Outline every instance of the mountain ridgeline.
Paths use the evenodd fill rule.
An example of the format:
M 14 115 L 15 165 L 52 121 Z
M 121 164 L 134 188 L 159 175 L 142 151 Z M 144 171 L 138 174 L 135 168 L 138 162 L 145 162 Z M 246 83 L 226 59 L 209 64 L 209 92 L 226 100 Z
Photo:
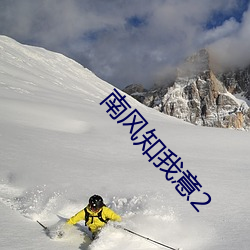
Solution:
M 215 70 L 211 62 L 209 53 L 206 49 L 202 49 L 197 53 L 186 59 L 184 63 L 177 69 L 176 77 L 174 81 L 171 85 L 167 85 L 155 86 L 149 90 L 144 89 L 142 85 L 134 84 L 127 86 L 124 91 L 142 103 L 168 115 L 176 117 L 196 125 L 213 127 L 230 128 L 248 130 L 250 127 L 250 109 L 248 105 L 250 98 L 250 66 L 243 69 L 238 69 L 223 71 Z

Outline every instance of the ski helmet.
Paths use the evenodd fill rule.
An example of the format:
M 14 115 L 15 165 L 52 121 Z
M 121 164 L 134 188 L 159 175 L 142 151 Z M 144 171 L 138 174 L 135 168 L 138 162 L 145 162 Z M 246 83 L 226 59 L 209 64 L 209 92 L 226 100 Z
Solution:
M 103 201 L 102 197 L 98 195 L 94 195 L 90 197 L 89 201 L 89 205 L 91 209 L 96 210 L 97 210 L 103 207 L 104 204 Z

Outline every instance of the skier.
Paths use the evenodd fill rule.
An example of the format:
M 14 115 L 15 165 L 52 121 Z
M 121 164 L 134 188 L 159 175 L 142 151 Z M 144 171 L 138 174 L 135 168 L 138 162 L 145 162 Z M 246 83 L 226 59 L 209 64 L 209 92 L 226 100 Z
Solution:
M 81 220 L 85 220 L 85 224 L 89 229 L 92 233 L 93 240 L 96 237 L 102 227 L 106 226 L 105 225 L 109 220 L 121 222 L 121 217 L 109 208 L 105 206 L 105 205 L 101 196 L 97 195 L 94 195 L 89 198 L 89 203 L 86 207 L 70 218 L 67 222 L 67 224 L 71 225 L 75 224 Z

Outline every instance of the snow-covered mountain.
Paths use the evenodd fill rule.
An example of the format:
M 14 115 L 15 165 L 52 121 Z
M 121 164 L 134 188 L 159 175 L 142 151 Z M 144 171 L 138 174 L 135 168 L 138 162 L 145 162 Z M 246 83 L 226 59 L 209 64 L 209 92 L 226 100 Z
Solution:
M 125 100 L 131 107 L 119 116 L 119 121 L 110 117 L 109 109 L 104 100 L 113 92 L 114 87 L 98 78 L 91 72 L 65 56 L 39 48 L 22 45 L 8 37 L 0 36 L 0 45 L 0 202 L 1 221 L 0 249 L 44 249 L 135 250 L 139 249 L 150 250 L 164 248 L 146 240 L 109 225 L 102 231 L 99 238 L 92 244 L 84 234 L 86 229 L 83 222 L 67 231 L 62 239 L 49 239 L 35 220 L 41 221 L 52 229 L 59 220 L 58 216 L 68 218 L 83 208 L 87 204 L 89 196 L 96 193 L 102 195 L 106 204 L 122 216 L 123 226 L 145 236 L 175 248 L 180 247 L 186 250 L 233 250 L 237 249 L 248 250 L 250 246 L 249 193 L 249 148 L 250 134 L 242 131 L 217 129 L 194 126 L 149 108 L 141 104 L 131 97 L 118 90 L 121 95 L 120 101 Z M 170 161 L 157 166 L 171 151 L 175 153 L 171 158 L 181 164 L 182 169 L 167 173 Z M 133 127 L 125 124 L 124 119 L 132 119 L 135 111 L 145 119 Z M 186 173 L 188 179 L 195 189 L 180 189 Z M 167 148 L 149 162 L 164 144 Z M 151 136 L 151 144 L 139 144 L 145 139 Z M 134 129 L 138 130 L 139 124 L 147 124 L 137 134 Z M 204 205 L 195 204 L 199 212 L 192 206 L 190 202 L 199 202 Z M 156 147 L 150 147 L 157 142 Z
M 128 93 L 147 106 L 155 108 L 161 112 L 181 119 L 188 122 L 198 125 L 213 127 L 244 129 L 248 130 L 250 126 L 250 109 L 248 105 L 250 102 L 247 98 L 249 98 L 250 83 L 249 79 L 249 68 L 241 70 L 227 71 L 223 73 L 215 70 L 208 50 L 204 49 L 191 56 L 178 68 L 176 78 L 172 85 L 161 86 L 157 86 L 149 90 L 141 90 L 132 85 L 123 90 Z

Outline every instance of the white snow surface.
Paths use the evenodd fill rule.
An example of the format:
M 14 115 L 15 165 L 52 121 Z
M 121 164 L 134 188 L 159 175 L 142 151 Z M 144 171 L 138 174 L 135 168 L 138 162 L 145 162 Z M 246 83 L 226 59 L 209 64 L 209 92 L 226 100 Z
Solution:
M 65 230 L 65 235 L 62 239 L 48 237 L 36 221 L 37 219 L 53 230 L 54 226 L 65 224 L 58 216 L 68 218 L 86 206 L 90 196 L 94 194 L 102 195 L 106 204 L 123 217 L 122 226 L 166 245 L 185 250 L 250 250 L 250 220 L 249 216 L 250 202 L 250 180 L 249 152 L 250 136 L 249 132 L 194 126 L 163 114 L 142 105 L 127 95 L 126 100 L 131 106 L 126 115 L 136 108 L 149 123 L 138 136 L 142 141 L 142 134 L 154 128 L 157 136 L 174 152 L 181 158 L 185 171 L 189 169 L 203 187 L 189 196 L 189 202 L 174 189 L 177 183 L 173 184 L 165 179 L 165 173 L 154 166 L 147 155 L 143 155 L 142 145 L 134 145 L 128 128 L 110 117 L 105 104 L 100 106 L 100 102 L 113 92 L 114 87 L 100 79 L 87 69 L 62 55 L 39 48 L 22 45 L 7 37 L 0 35 L 0 206 L 1 218 L 0 249 L 41 249 L 138 250 L 164 249 L 165 248 L 117 228 L 110 223 L 103 229 L 98 239 L 91 243 L 85 233 L 84 221 Z M 199 213 L 191 206 L 190 201 L 198 201 L 203 202 L 208 199 L 202 192 L 208 193 L 211 197 L 211 203 L 199 207 Z

